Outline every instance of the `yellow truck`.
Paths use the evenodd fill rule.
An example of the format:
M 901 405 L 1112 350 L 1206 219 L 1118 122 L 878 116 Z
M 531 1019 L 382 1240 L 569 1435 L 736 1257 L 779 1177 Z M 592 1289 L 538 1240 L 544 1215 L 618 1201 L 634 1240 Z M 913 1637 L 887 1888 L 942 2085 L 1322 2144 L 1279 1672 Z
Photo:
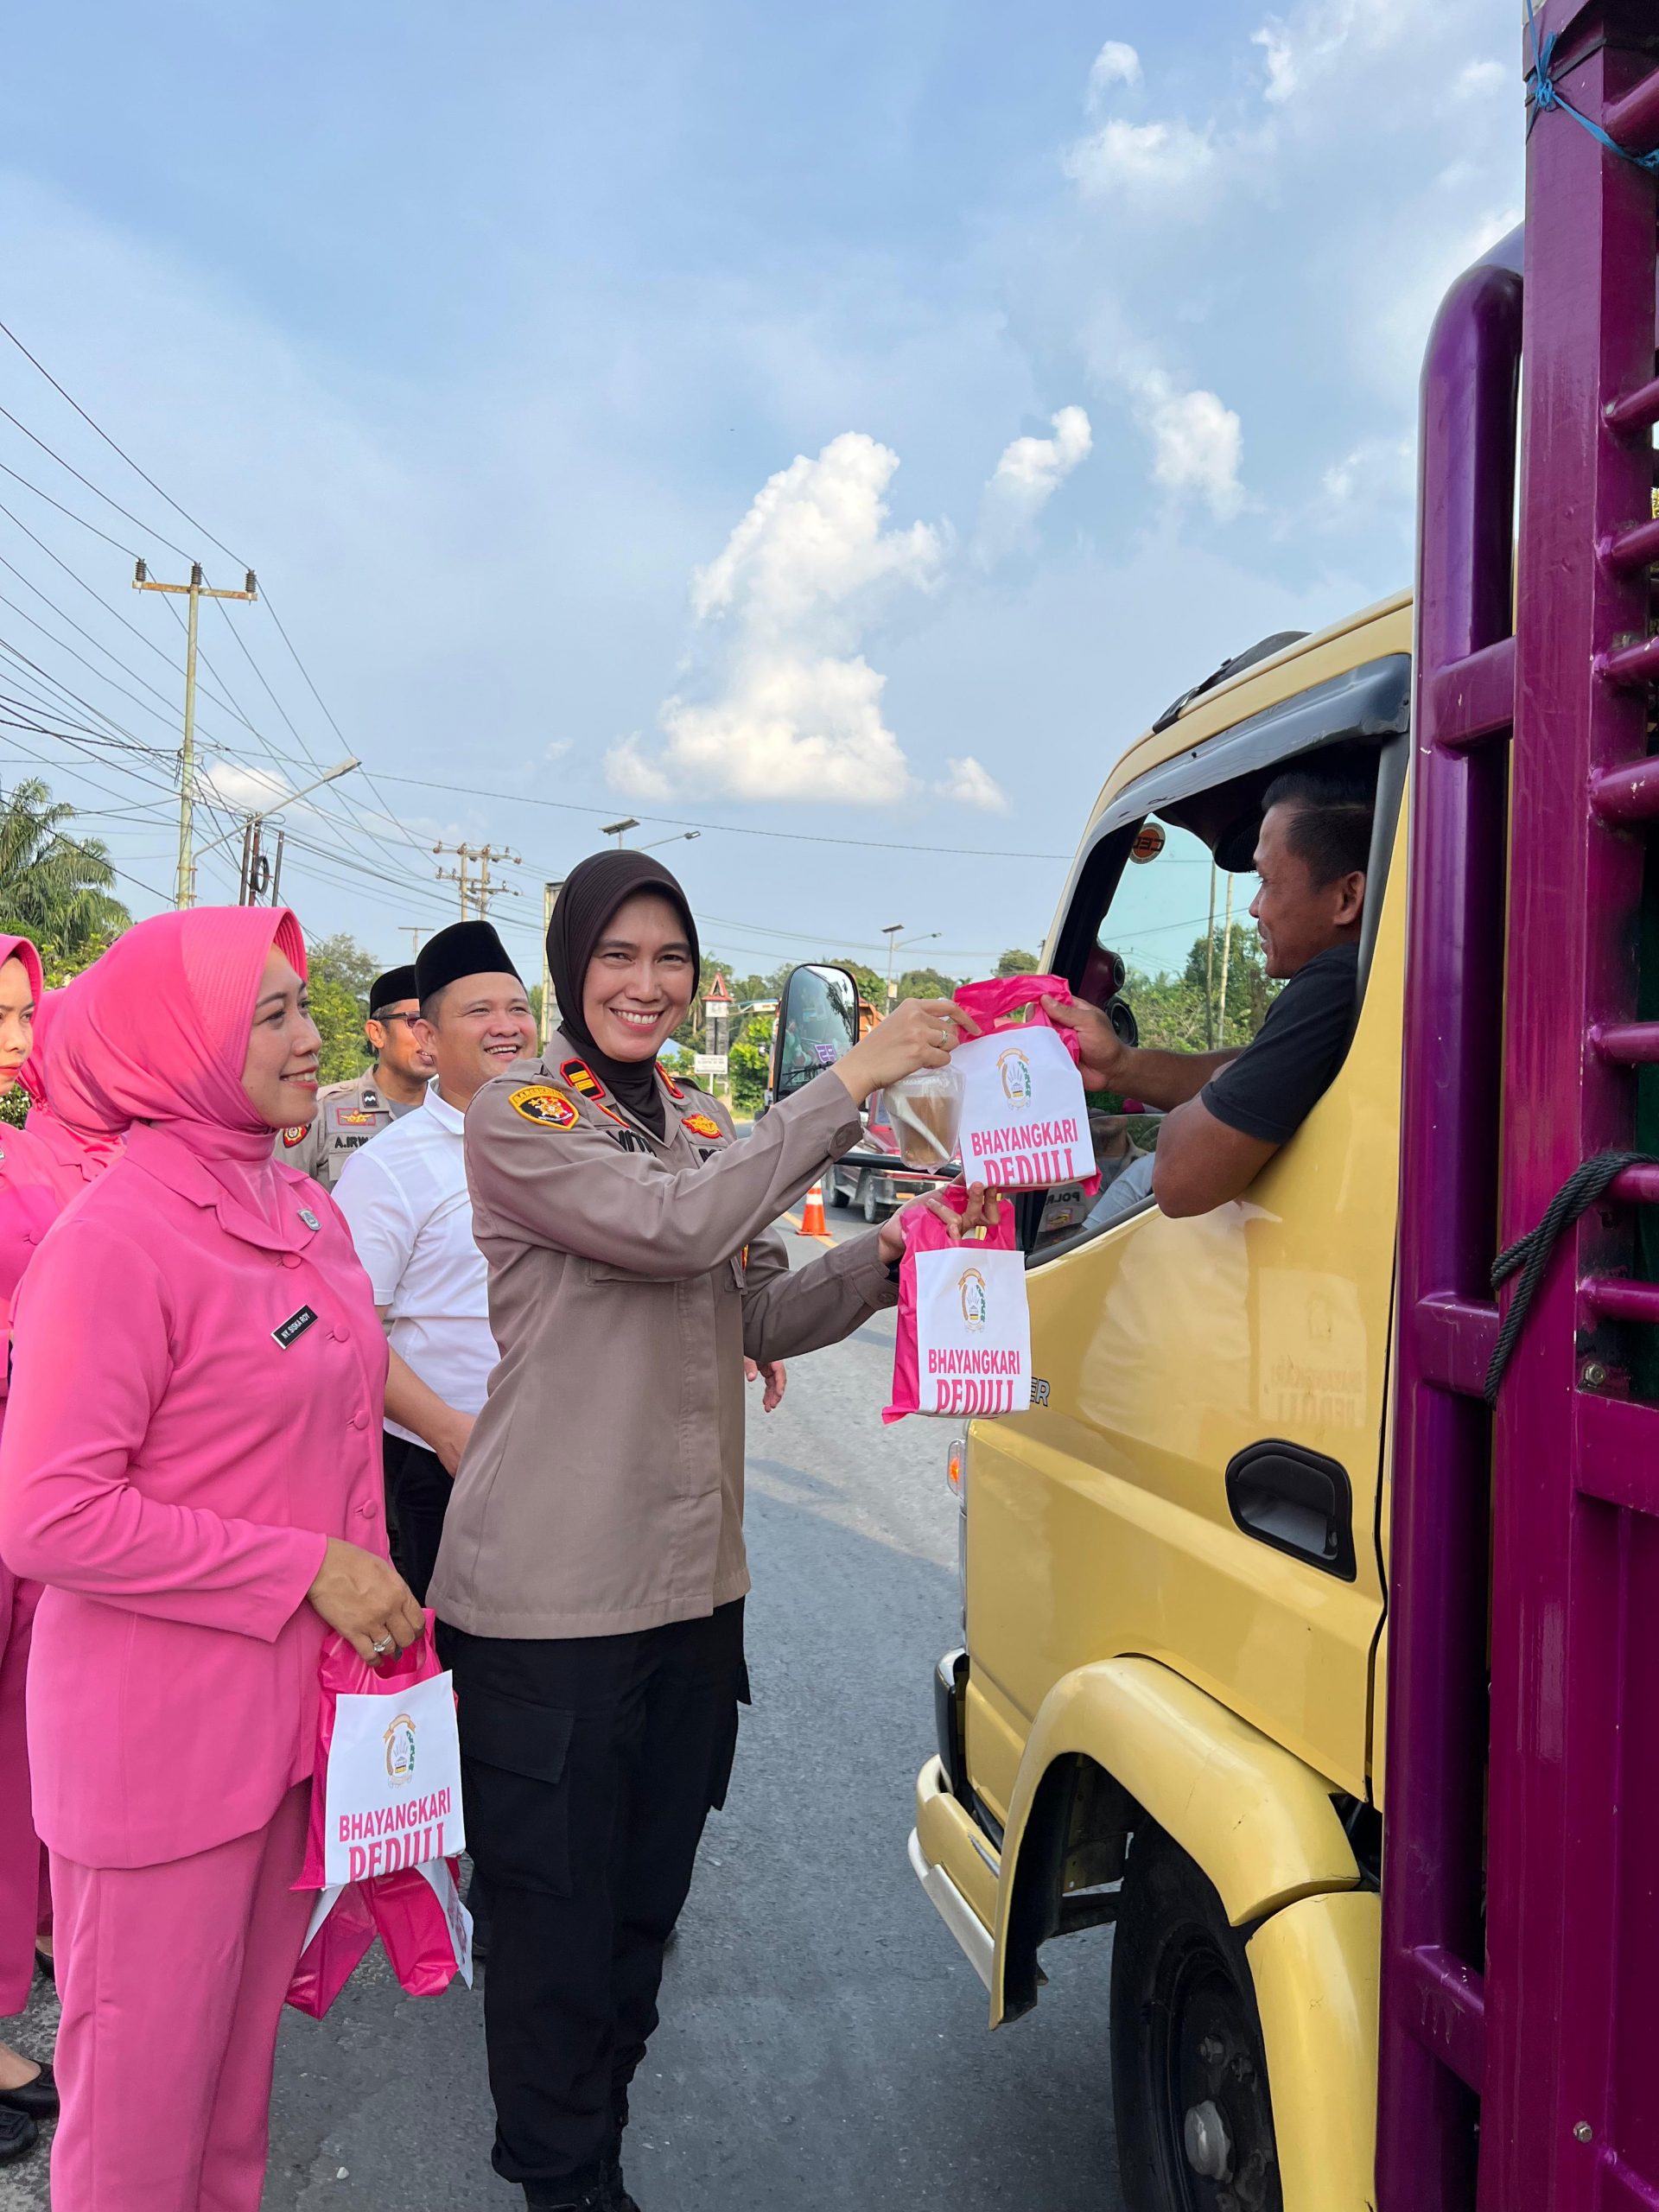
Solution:
M 1198 1218 L 1167 1219 L 1148 1198 L 1109 1226 L 1027 1236 L 1034 1399 L 1030 1411 L 976 1424 L 950 1446 L 950 1481 L 962 1503 L 965 1646 L 941 1662 L 936 1685 L 940 1750 L 919 1774 L 910 1859 L 924 1888 L 988 1986 L 993 2026 L 1036 2005 L 1040 1946 L 1065 1932 L 1114 1920 L 1112 2082 L 1125 2185 L 1135 2207 L 1213 2203 L 1327 2212 L 1370 2202 L 1379 1911 L 1375 1769 L 1376 1662 L 1384 1609 L 1382 1502 L 1398 1164 L 1405 873 L 1399 846 L 1410 738 L 1411 600 L 1404 594 L 1334 627 L 1243 659 L 1128 748 L 1107 781 L 1081 843 L 1044 962 L 1097 1004 L 1112 998 L 1131 948 L 1157 928 L 1204 931 L 1210 864 L 1247 869 L 1266 785 L 1287 765 L 1337 747 L 1374 761 L 1376 799 L 1355 1035 L 1332 1086 L 1243 1198 Z

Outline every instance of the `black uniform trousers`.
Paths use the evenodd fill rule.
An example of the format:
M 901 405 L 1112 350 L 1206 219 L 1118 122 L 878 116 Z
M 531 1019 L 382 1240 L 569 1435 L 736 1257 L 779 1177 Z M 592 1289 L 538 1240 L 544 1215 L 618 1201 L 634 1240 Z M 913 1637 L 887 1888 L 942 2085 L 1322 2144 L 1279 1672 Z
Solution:
M 394 1448 L 399 1455 L 391 1471 L 391 1492 L 398 1532 L 400 1570 L 418 1603 L 424 1606 L 428 1590 L 435 1566 L 448 1506 L 454 1484 L 438 1456 L 426 1446 L 397 1438 L 387 1430 L 385 1436 L 388 1461 Z
M 739 1702 L 747 1702 L 741 1600 L 703 1618 L 630 1634 L 536 1642 L 476 1637 L 441 1624 L 439 1652 L 455 1676 L 468 1849 L 489 1887 L 493 1921 L 485 1988 L 486 2046 L 497 2123 L 493 2166 L 506 2179 L 524 2184 L 531 2204 L 572 2198 L 599 2181 L 626 2124 L 629 2086 L 655 2026 L 664 1952 L 687 1894 L 707 1813 L 723 1803 L 735 1748 Z

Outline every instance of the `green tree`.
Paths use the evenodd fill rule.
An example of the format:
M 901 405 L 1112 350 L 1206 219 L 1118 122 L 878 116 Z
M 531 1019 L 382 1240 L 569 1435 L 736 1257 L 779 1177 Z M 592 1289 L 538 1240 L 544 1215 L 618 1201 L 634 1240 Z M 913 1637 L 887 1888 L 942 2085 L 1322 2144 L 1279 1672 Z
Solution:
M 935 969 L 922 968 L 907 971 L 897 980 L 897 1001 L 912 998 L 949 998 L 956 988 L 956 982 Z
M 761 1106 L 769 1077 L 774 1021 L 772 1017 L 756 1015 L 746 1024 L 741 1040 L 731 1046 L 728 1061 L 731 1103 L 740 1115 L 753 1115 Z
M 29 936 L 40 949 L 51 981 L 60 982 L 91 963 L 130 921 L 130 912 L 112 894 L 116 874 L 103 842 L 72 835 L 74 810 L 68 804 L 54 800 L 44 781 L 28 778 L 17 783 L 0 810 L 0 919 L 16 932 Z
M 1031 952 L 1019 949 L 1009 949 L 1000 956 L 995 972 L 998 978 L 1039 972 L 1038 957 Z
M 348 1080 L 364 1071 L 369 1057 L 362 1027 L 368 1013 L 368 994 L 374 978 L 383 971 L 382 963 L 347 933 L 340 932 L 321 939 L 308 949 L 308 987 L 311 1013 L 323 1040 L 319 1079 L 325 1084 Z

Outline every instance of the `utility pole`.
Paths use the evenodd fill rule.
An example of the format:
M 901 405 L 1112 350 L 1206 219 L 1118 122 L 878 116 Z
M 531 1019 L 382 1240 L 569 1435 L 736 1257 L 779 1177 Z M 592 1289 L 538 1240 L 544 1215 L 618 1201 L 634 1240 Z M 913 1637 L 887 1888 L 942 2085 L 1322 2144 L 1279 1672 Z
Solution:
M 251 569 L 245 573 L 245 588 L 238 590 L 210 588 L 205 585 L 201 564 L 193 563 L 188 584 L 168 583 L 149 579 L 145 561 L 137 559 L 132 585 L 137 589 L 188 595 L 187 652 L 181 770 L 180 827 L 175 906 L 183 909 L 194 904 L 194 855 L 193 847 L 195 693 L 200 599 L 253 601 L 257 598 L 257 579 Z
M 1226 1042 L 1227 998 L 1232 928 L 1233 875 L 1229 872 L 1226 879 L 1224 899 L 1224 941 L 1220 976 L 1220 1003 L 1218 1017 L 1218 1045 L 1224 1048 Z
M 488 844 L 476 848 L 464 842 L 451 847 L 440 842 L 431 848 L 435 855 L 454 854 L 459 864 L 457 869 L 438 869 L 439 880 L 454 882 L 459 886 L 461 920 L 469 919 L 475 906 L 478 918 L 487 918 L 490 901 L 502 895 L 518 895 L 514 886 L 490 881 L 491 863 L 521 865 L 521 856 L 507 849 L 496 849 Z M 476 862 L 478 873 L 475 878 L 470 871 Z
M 410 934 L 411 940 L 411 963 L 417 958 L 423 938 L 432 933 L 429 928 L 424 925 L 401 925 L 401 933 Z

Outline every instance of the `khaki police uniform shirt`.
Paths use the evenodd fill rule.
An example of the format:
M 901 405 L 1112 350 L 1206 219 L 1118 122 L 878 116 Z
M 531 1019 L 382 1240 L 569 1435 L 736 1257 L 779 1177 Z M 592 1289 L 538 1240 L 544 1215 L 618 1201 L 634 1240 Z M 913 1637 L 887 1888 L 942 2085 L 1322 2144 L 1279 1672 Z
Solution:
M 827 1072 L 772 1109 L 741 1141 L 719 1102 L 660 1076 L 666 1134 L 658 1141 L 603 1090 L 568 1040 L 556 1036 L 548 1054 L 490 1081 L 469 1106 L 464 1135 L 475 1234 L 488 1264 L 491 1320 L 500 1357 L 454 1485 L 429 1601 L 444 1620 L 475 1635 L 522 1640 L 626 1633 L 708 1614 L 749 1589 L 743 1538 L 744 1355 L 770 1362 L 837 1341 L 898 1296 L 871 1235 L 830 1249 L 796 1274 L 774 1222 L 862 1133 L 858 1112 L 841 1082 Z
M 308 1127 L 297 1125 L 281 1131 L 275 1156 L 330 1189 L 351 1154 L 398 1117 L 369 1071 L 358 1078 L 326 1086 L 318 1090 L 318 1112 Z

